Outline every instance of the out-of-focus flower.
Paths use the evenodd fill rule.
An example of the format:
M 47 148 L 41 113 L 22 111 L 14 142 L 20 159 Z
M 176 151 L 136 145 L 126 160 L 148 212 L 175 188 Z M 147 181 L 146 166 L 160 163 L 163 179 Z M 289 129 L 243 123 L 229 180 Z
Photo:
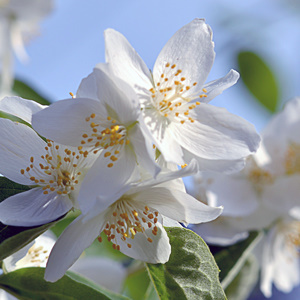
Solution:
M 294 287 L 300 284 L 300 262 L 299 258 L 300 238 L 300 221 L 290 218 L 286 218 L 277 222 L 268 233 L 264 245 L 261 263 L 262 265 L 261 282 L 260 286 L 263 293 L 266 297 L 272 297 L 272 282 L 278 290 L 286 293 L 290 293 Z
M 53 0 L 47 0 L 41 1 L 37 0 L 0 0 L 0 39 L 1 43 L 0 50 L 0 54 L 2 67 L 1 76 L 0 95 L 5 96 L 11 94 L 11 89 L 13 82 L 13 52 L 23 61 L 27 59 L 27 56 L 24 45 L 27 42 L 39 33 L 39 23 L 44 17 L 50 13 L 53 7 Z
M 54 220 L 66 213 L 73 207 L 78 207 L 76 200 L 80 185 L 83 179 L 85 174 L 96 158 L 96 155 L 90 155 L 85 151 L 80 151 L 74 147 L 66 147 L 50 141 L 46 142 L 38 136 L 36 132 L 32 129 L 29 126 L 6 119 L 0 119 L 0 125 L 1 129 L 0 136 L 0 154 L 1 158 L 0 165 L 0 172 L 9 179 L 21 184 L 35 187 L 27 191 L 13 195 L 0 203 L 0 219 L 2 223 L 10 225 L 21 226 L 33 226 L 43 224 Z M 0 103 L 0 110 L 11 113 L 30 123 L 32 112 L 43 109 L 43 107 L 31 101 L 16 97 L 3 99 Z M 13 104 L 9 109 L 9 103 Z
M 222 93 L 226 89 L 237 82 L 239 75 L 236 71 L 232 70 L 223 78 L 205 84 L 206 79 L 213 64 L 215 55 L 211 29 L 203 20 L 195 19 L 175 33 L 173 37 L 169 40 L 160 53 L 155 63 L 152 73 L 145 64 L 123 35 L 111 29 L 106 30 L 105 35 L 107 61 L 112 67 L 114 73 L 133 87 L 138 95 L 145 123 L 154 138 L 154 142 L 166 160 L 182 165 L 190 162 L 193 157 L 197 159 L 201 170 L 230 171 L 243 168 L 244 158 L 257 149 L 260 139 L 253 126 L 243 119 L 230 113 L 224 109 L 212 106 L 208 103 L 216 96 Z
M 82 256 L 70 269 L 70 271 L 74 272 L 114 292 L 121 292 L 122 286 L 127 274 L 126 270 L 121 263 L 105 257 L 97 256 Z M 47 231 L 32 242 L 12 255 L 4 259 L 2 267 L 5 273 L 11 272 L 22 268 L 31 267 L 41 267 L 45 268 L 48 260 L 49 255 L 57 239 L 51 231 Z M 0 289 L 0 300 L 11 299 L 18 299 Z
M 118 81 L 118 85 L 104 72 L 97 69 L 81 83 L 77 93 L 77 98 L 57 102 L 33 116 L 33 128 L 43 135 L 55 141 L 66 145 L 77 146 L 79 150 L 87 149 L 87 151 L 100 154 L 83 183 L 79 196 L 82 211 L 86 212 L 92 206 L 92 202 L 100 193 L 104 197 L 115 192 L 125 185 L 128 180 L 139 180 L 136 165 L 140 164 L 155 177 L 160 169 L 154 159 L 154 153 L 151 141 L 144 133 L 143 123 L 139 121 L 140 113 L 140 107 L 134 92 L 128 85 Z
M 53 249 L 48 262 L 45 274 L 45 279 L 52 282 L 58 280 L 77 259 L 85 248 L 89 246 L 102 231 L 107 235 L 108 240 L 112 242 L 114 248 L 133 258 L 152 263 L 164 263 L 168 261 L 171 251 L 169 239 L 163 226 L 163 215 L 178 222 L 189 223 L 196 223 L 209 221 L 215 219 L 221 212 L 223 208 L 213 208 L 205 205 L 186 193 L 176 189 L 177 184 L 172 185 L 172 180 L 189 175 L 197 170 L 197 163 L 193 160 L 190 165 L 183 169 L 158 175 L 156 179 L 151 179 L 137 183 L 132 183 L 127 186 L 123 194 L 113 194 L 109 200 L 103 201 L 100 193 L 92 210 L 85 215 L 81 215 L 69 225 L 60 237 Z M 67 248 L 69 254 L 65 255 Z M 103 241 L 100 236 L 99 241 Z
M 261 290 L 267 298 L 272 296 L 272 282 L 280 291 L 289 292 L 300 283 L 299 272 L 299 264 L 300 228 L 299 224 L 300 216 L 300 122 L 300 98 L 295 98 L 287 103 L 283 111 L 275 115 L 262 134 L 262 143 L 256 155 L 249 159 L 244 170 L 238 174 L 229 176 L 211 174 L 205 185 L 208 191 L 201 193 L 207 198 L 210 205 L 224 205 L 224 213 L 219 219 L 209 224 L 199 225 L 193 229 L 210 243 L 222 245 L 229 245 L 247 237 L 247 232 L 251 230 L 263 229 L 267 232 L 264 244 L 263 256 L 261 262 Z

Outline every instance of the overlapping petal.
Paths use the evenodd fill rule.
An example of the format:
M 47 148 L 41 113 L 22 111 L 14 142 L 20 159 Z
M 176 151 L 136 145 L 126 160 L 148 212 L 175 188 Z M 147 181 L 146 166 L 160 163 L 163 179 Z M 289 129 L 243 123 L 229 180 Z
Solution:
M 74 220 L 65 230 L 59 238 L 54 246 L 49 258 L 46 269 L 45 274 L 45 280 L 52 282 L 57 280 L 62 277 L 65 273 L 78 258 L 85 249 L 92 244 L 92 243 L 102 230 L 105 220 L 104 215 L 97 218 L 92 219 L 88 222 L 82 223 L 80 217 Z
M 31 128 L 23 124 L 13 122 L 7 119 L 0 119 L 0 141 L 1 139 L 0 148 L 0 173 L 12 180 L 23 185 L 32 185 L 32 181 L 28 177 L 21 174 L 21 169 L 26 170 L 30 163 L 30 157 L 34 155 L 40 157 L 43 153 L 44 148 L 46 144 Z
M 38 187 L 12 196 L 6 199 L 0 203 L 0 221 L 5 224 L 16 226 L 36 226 L 51 222 L 69 211 L 73 206 L 72 201 L 66 196 L 59 195 L 55 192 L 44 194 L 42 188 Z

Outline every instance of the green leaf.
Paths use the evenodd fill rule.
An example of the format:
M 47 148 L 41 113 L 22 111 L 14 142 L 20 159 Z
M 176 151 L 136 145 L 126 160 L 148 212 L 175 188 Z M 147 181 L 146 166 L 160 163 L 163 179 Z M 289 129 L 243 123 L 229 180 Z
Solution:
M 107 290 L 81 276 L 71 272 L 67 272 L 67 274 L 55 283 L 46 282 L 44 279 L 44 268 L 23 268 L 0 276 L 0 287 L 14 295 L 20 299 L 28 299 L 43 300 L 47 299 L 56 300 L 81 299 L 97 300 L 99 299 L 124 300 L 129 298 L 113 293 Z
M 243 266 L 237 275 L 225 290 L 228 299 L 233 300 L 244 300 L 248 299 L 250 295 L 256 284 L 259 277 L 259 264 L 253 254 L 250 254 L 245 262 Z
M 268 65 L 264 62 L 262 58 L 253 52 L 246 51 L 238 53 L 238 62 L 241 78 L 245 84 L 248 89 L 260 103 L 272 113 L 276 112 L 278 107 L 279 97 L 279 89 L 274 75 Z
M 132 300 L 142 300 L 148 288 L 150 282 L 148 274 L 146 270 L 145 269 L 144 265 L 141 265 L 144 267 L 142 269 L 138 269 L 138 270 L 130 274 L 129 268 L 128 270 L 129 274 L 126 279 L 125 282 L 125 290 L 126 294 L 128 294 Z M 135 263 L 141 263 L 136 261 L 135 261 Z M 147 299 L 149 298 L 144 298 Z
M 12 88 L 15 93 L 19 96 L 23 98 L 33 100 L 43 105 L 49 105 L 51 102 L 39 93 L 37 92 L 31 87 L 26 83 L 22 81 L 16 79 L 14 82 L 13 88 Z
M 4 177 L 0 177 L 0 202 L 1 202 L 7 198 L 16 194 L 29 190 L 30 188 L 27 186 L 22 185 L 14 182 Z
M 169 261 L 165 264 L 146 264 L 150 278 L 154 285 L 158 295 L 159 299 L 198 299 L 220 299 L 218 300 L 227 299 L 219 281 L 219 270 L 205 242 L 197 235 L 193 232 L 187 229 L 174 227 L 176 228 L 165 228 L 169 237 L 172 250 Z
M 236 276 L 243 266 L 245 262 L 248 258 L 252 250 L 257 244 L 260 240 L 263 234 L 260 232 L 250 232 L 249 237 L 245 240 L 223 250 L 219 252 L 215 255 L 215 259 L 221 271 L 220 274 L 220 279 L 223 287 L 225 290 L 232 281 Z

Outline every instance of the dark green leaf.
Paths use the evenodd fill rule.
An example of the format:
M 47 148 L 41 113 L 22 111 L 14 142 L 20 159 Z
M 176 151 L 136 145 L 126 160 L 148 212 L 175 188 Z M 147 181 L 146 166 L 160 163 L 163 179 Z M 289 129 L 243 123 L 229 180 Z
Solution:
M 252 250 L 257 244 L 262 237 L 262 233 L 258 232 L 251 232 L 246 240 L 245 240 L 225 249 L 219 252 L 215 255 L 215 259 L 221 271 L 220 274 L 220 279 L 224 290 L 236 276 L 244 264 Z
M 0 202 L 1 202 L 7 198 L 16 194 L 29 190 L 30 188 L 27 186 L 22 185 L 14 182 L 4 177 L 0 177 Z
M 157 292 L 159 299 L 198 299 L 220 299 L 218 300 L 227 299 L 219 281 L 219 270 L 206 244 L 200 237 L 190 230 L 182 228 L 166 228 L 172 249 L 171 255 L 169 261 L 165 264 L 146 264 L 149 274 Z
M 31 87 L 27 84 L 22 81 L 18 80 L 15 80 L 14 83 L 12 90 L 19 96 L 23 98 L 33 100 L 43 105 L 49 105 L 51 102 L 43 96 L 42 96 Z
M 21 299 L 27 299 L 44 300 L 49 299 L 53 300 L 82 299 L 96 300 L 101 299 L 124 300 L 129 298 L 113 293 L 82 277 L 74 273 L 69 272 L 61 279 L 54 283 L 46 282 L 44 279 L 44 268 L 23 268 L 0 276 L 0 287 L 13 294 Z M 100 269 L 98 273 L 102 273 Z
M 273 113 L 277 110 L 279 98 L 279 89 L 275 77 L 270 69 L 263 59 L 256 54 L 252 52 L 245 51 L 238 54 L 238 61 L 241 78 L 245 84 L 248 89 L 260 103 Z

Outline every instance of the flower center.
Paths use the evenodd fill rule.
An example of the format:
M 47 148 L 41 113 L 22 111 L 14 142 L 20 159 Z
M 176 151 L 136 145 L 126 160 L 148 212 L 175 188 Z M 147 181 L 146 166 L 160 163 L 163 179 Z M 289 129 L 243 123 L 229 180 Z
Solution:
M 296 173 L 300 173 L 300 145 L 295 143 L 291 143 L 289 146 L 288 150 L 286 151 L 285 160 L 285 164 L 286 174 L 291 175 Z
M 151 210 L 148 206 L 142 207 L 138 205 L 131 200 L 122 199 L 113 204 L 110 211 L 112 215 L 110 215 L 103 231 L 107 237 L 108 241 L 112 241 L 114 249 L 120 250 L 120 247 L 118 243 L 118 236 L 124 243 L 125 241 L 130 249 L 132 246 L 129 241 L 134 238 L 137 233 L 141 233 L 145 235 L 147 239 L 147 241 L 151 243 L 153 241 L 146 233 L 146 229 L 152 229 L 151 231 L 154 236 L 156 236 L 158 231 L 156 224 L 158 220 L 159 213 L 157 211 Z M 99 237 L 98 239 L 100 243 L 103 239 Z
M 196 95 L 196 90 L 197 82 L 194 82 L 191 86 L 186 84 L 186 78 L 182 74 L 182 69 L 177 68 L 176 64 L 171 65 L 170 63 L 166 63 L 165 68 L 165 72 L 161 74 L 158 82 L 156 82 L 156 86 L 150 89 L 152 100 L 152 104 L 158 111 L 161 115 L 174 121 L 174 120 L 179 122 L 183 124 L 187 121 L 194 122 L 195 120 L 189 116 L 190 110 L 194 109 L 197 105 L 201 105 L 199 101 L 194 102 L 189 105 L 184 105 L 199 97 L 202 98 L 208 97 L 206 96 L 207 91 L 204 87 L 202 90 L 204 94 Z
M 21 174 L 30 179 L 35 184 L 43 187 L 44 193 L 45 194 L 56 191 L 60 195 L 66 195 L 73 191 L 78 183 L 78 179 L 81 174 L 81 170 L 86 166 L 85 159 L 88 155 L 87 151 L 83 152 L 83 151 L 78 152 L 76 148 L 71 148 L 69 149 L 63 146 L 54 143 L 49 140 L 45 149 L 45 155 L 40 156 L 39 163 L 35 163 L 35 158 L 30 156 L 30 165 L 25 169 L 20 170 Z
M 91 128 L 91 132 L 83 134 L 81 144 L 85 146 L 90 146 L 94 154 L 101 150 L 108 150 L 104 153 L 104 157 L 110 160 L 107 167 L 113 167 L 113 162 L 118 161 L 118 156 L 124 146 L 130 144 L 127 133 L 126 127 L 120 124 L 117 124 L 117 121 L 108 116 L 106 120 L 101 119 L 93 113 L 85 119 L 89 124 Z M 82 150 L 82 145 L 77 149 Z
M 45 267 L 49 256 L 49 251 L 45 248 L 43 246 L 39 246 L 37 247 L 35 243 L 28 251 L 25 257 L 24 257 L 16 263 L 16 268 L 20 268 L 36 266 L 39 267 Z
M 257 163 L 254 158 L 251 155 L 247 160 L 245 172 L 248 179 L 252 184 L 254 189 L 259 193 L 261 192 L 264 186 L 272 183 L 274 179 L 271 174 L 267 171 L 259 167 Z
M 288 245 L 289 246 L 290 246 L 293 252 L 298 256 L 300 251 L 300 221 L 293 221 L 287 225 L 287 231 L 286 238 Z

